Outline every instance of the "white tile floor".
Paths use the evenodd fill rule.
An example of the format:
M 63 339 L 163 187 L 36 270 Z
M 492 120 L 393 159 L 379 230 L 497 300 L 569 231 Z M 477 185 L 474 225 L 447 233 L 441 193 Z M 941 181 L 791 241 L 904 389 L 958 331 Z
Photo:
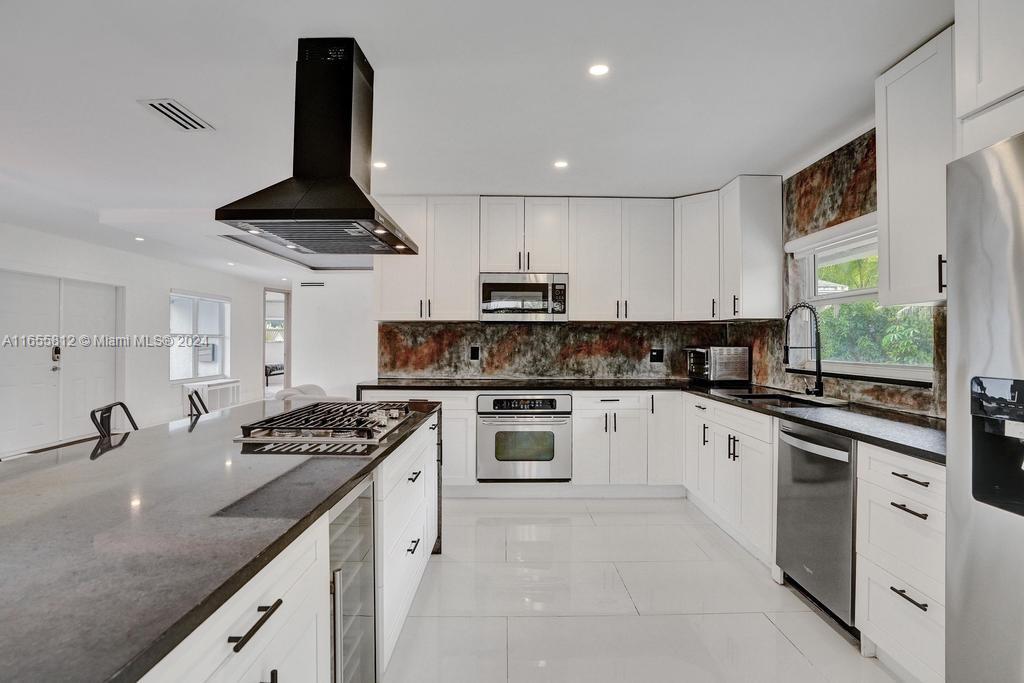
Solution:
M 765 568 L 686 500 L 527 500 L 445 499 L 444 555 L 432 557 L 385 677 L 385 683 L 425 682 L 604 683 L 702 681 L 876 683 L 896 681 L 876 660 L 861 658 L 855 645 L 840 634 L 790 589 L 776 585 Z

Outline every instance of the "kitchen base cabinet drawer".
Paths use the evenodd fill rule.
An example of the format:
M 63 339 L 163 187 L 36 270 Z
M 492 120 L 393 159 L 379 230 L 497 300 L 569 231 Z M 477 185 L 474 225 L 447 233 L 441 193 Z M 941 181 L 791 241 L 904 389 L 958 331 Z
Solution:
M 946 470 L 943 466 L 865 443 L 859 441 L 857 446 L 858 470 L 857 477 L 866 480 L 884 488 L 940 511 L 945 511 Z
M 313 585 L 323 592 L 323 600 L 326 605 L 329 583 L 329 544 L 328 523 L 326 517 L 315 523 L 275 558 L 142 678 L 147 683 L 207 680 L 216 672 L 230 665 L 237 674 L 250 665 L 257 653 L 267 646 L 298 604 L 296 597 Z M 241 637 L 250 632 L 251 636 L 237 653 L 229 638 Z M 259 628 L 254 628 L 268 610 L 261 608 L 273 608 L 273 612 Z
M 644 410 L 649 409 L 646 392 L 627 392 L 623 393 L 607 392 L 585 392 L 572 392 L 573 410 L 603 410 L 613 412 L 617 410 Z
M 944 595 L 945 559 L 945 516 L 942 512 L 882 488 L 862 479 L 859 483 L 857 498 L 857 551 L 881 567 L 905 579 L 930 595 Z
M 426 485 L 430 478 L 428 469 L 432 464 L 436 468 L 436 461 L 431 444 L 426 444 L 421 450 L 420 456 L 408 466 L 402 477 L 385 500 L 379 503 L 378 508 L 381 519 L 381 537 L 379 541 L 384 552 L 391 552 L 396 544 L 404 542 L 403 533 L 416 511 L 421 507 L 426 496 Z
M 863 636 L 868 638 L 916 677 L 927 683 L 937 683 L 944 680 L 945 632 L 945 613 L 943 604 L 881 568 L 861 555 L 857 558 L 856 624 Z
M 425 422 L 418 427 L 415 433 L 408 438 L 398 449 L 387 457 L 378 469 L 379 475 L 376 480 L 375 495 L 378 500 L 383 500 L 388 496 L 398 483 L 404 480 L 408 471 L 422 455 L 424 448 L 436 448 L 437 438 L 436 434 L 437 414 L 435 413 Z
M 771 443 L 774 438 L 771 416 L 726 404 L 697 394 L 691 394 L 693 397 L 692 406 L 708 419 L 727 427 L 732 431 L 742 433 L 759 441 Z

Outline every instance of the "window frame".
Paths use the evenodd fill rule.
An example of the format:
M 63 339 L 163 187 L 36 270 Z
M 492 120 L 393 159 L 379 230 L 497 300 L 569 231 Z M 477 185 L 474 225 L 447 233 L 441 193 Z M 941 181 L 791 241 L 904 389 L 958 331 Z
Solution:
M 872 244 L 878 249 L 878 233 L 876 225 L 868 229 L 862 229 L 853 234 L 840 234 L 822 239 L 804 246 L 800 251 L 792 253 L 796 263 L 798 300 L 810 303 L 817 309 L 824 305 L 838 305 L 869 300 L 878 302 L 879 288 L 873 287 L 839 293 L 817 294 L 817 269 L 819 256 L 847 245 Z M 929 366 L 918 366 L 887 363 L 872 363 L 832 360 L 822 358 L 822 373 L 870 381 L 875 378 L 931 384 L 934 378 L 934 362 Z M 794 351 L 793 360 L 786 369 L 802 373 L 816 369 L 812 351 Z M 798 332 L 807 340 L 811 339 L 812 329 L 809 315 L 804 315 L 805 327 Z
M 171 336 L 186 335 L 196 335 L 220 341 L 220 346 L 223 350 L 219 374 L 199 375 L 199 350 L 204 347 L 196 346 L 190 347 L 192 365 L 190 376 L 183 378 L 170 378 L 171 367 L 170 352 L 168 354 L 168 378 L 172 385 L 222 380 L 230 378 L 230 320 L 231 300 L 225 297 L 177 290 L 171 290 L 168 297 L 168 331 Z M 171 331 L 170 316 L 171 301 L 176 298 L 192 300 L 191 332 Z M 216 304 L 221 307 L 221 325 L 217 334 L 199 333 L 199 310 L 201 302 Z

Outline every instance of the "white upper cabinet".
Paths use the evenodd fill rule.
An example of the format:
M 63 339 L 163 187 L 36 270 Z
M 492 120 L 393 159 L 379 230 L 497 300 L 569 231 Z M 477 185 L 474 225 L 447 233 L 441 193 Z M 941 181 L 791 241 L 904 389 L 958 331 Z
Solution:
M 569 202 L 569 299 L 568 315 L 571 320 L 594 321 L 622 319 L 622 260 L 621 256 L 622 216 L 622 200 L 615 198 L 571 198 Z
M 879 300 L 882 305 L 918 304 L 945 299 L 942 262 L 946 249 L 946 165 L 954 158 L 956 142 L 953 83 L 953 31 L 951 27 L 934 38 L 876 80 L 876 125 L 879 250 Z
M 567 273 L 569 268 L 568 197 L 525 197 L 485 196 L 480 199 L 480 272 L 510 272 Z
M 1019 0 L 955 0 L 956 42 L 956 114 L 963 117 L 1024 89 L 1024 3 Z
M 485 196 L 480 198 L 480 272 L 521 272 L 525 265 L 524 228 L 524 197 Z
M 719 191 L 721 227 L 720 299 L 721 313 L 718 319 L 757 318 L 781 318 L 783 314 L 783 277 L 784 271 L 782 221 L 782 185 L 780 176 L 761 176 L 746 175 L 737 177 Z M 681 248 L 687 249 L 685 242 Z
M 427 247 L 428 251 L 427 284 L 427 317 L 432 320 L 445 320 L 454 321 L 478 319 L 479 247 L 480 230 L 479 209 L 479 198 L 475 196 L 428 197 L 427 208 Z
M 569 200 L 565 197 L 526 197 L 525 202 L 524 230 L 525 234 L 525 257 L 524 268 L 527 272 L 544 273 L 567 273 L 569 269 Z
M 478 320 L 477 293 L 479 273 L 479 197 L 431 197 L 392 196 L 379 198 L 383 207 L 413 239 L 420 249 L 417 255 L 391 255 L 374 257 L 374 264 L 377 298 L 377 319 L 388 321 L 417 320 Z
M 679 320 L 693 321 L 718 319 L 721 313 L 720 286 L 720 241 L 719 193 L 715 191 L 675 199 L 674 211 L 675 231 L 675 294 L 674 319 Z
M 622 199 L 622 319 L 642 321 L 673 320 L 674 259 L 673 248 L 674 233 L 673 218 L 673 201 L 669 199 Z
M 418 246 L 418 255 L 391 255 L 374 257 L 374 271 L 376 287 L 378 320 L 407 320 L 418 320 L 424 318 L 426 303 L 426 277 L 428 253 L 426 221 L 427 215 L 427 201 L 425 197 L 394 196 L 377 198 L 388 213 Z

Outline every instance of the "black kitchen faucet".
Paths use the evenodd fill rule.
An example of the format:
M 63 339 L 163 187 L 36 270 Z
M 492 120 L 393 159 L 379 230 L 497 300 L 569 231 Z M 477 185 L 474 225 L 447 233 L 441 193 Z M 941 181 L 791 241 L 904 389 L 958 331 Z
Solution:
M 821 360 L 820 320 L 816 308 L 807 302 L 800 302 L 790 308 L 785 317 L 786 324 L 784 335 L 784 342 L 783 363 L 789 365 L 789 350 L 794 349 L 813 349 L 815 353 L 816 368 L 815 373 L 816 380 L 813 389 L 805 389 L 808 395 L 824 396 L 823 378 Z M 810 311 L 814 321 L 814 346 L 803 346 L 793 347 L 789 346 L 790 323 L 791 316 L 799 309 L 805 309 Z

